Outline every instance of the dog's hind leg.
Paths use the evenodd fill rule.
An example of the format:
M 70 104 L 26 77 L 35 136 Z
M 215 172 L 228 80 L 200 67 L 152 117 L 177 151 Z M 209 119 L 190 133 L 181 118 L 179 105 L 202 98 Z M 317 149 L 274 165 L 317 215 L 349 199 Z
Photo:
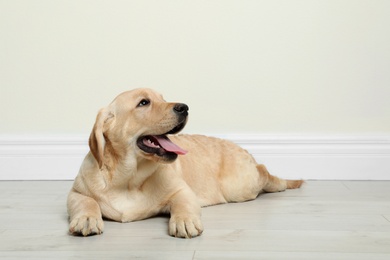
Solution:
M 304 181 L 302 180 L 287 180 L 279 178 L 270 174 L 264 165 L 261 164 L 256 166 L 263 184 L 264 184 L 263 189 L 264 192 L 278 192 L 283 191 L 287 189 L 294 189 L 298 188 L 302 185 Z

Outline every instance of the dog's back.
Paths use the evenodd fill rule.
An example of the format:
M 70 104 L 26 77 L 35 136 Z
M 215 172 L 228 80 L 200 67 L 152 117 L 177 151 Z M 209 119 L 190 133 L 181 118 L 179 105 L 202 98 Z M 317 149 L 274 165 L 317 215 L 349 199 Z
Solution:
M 229 202 L 238 202 L 250 200 L 256 198 L 261 191 L 270 192 L 282 191 L 288 188 L 299 188 L 304 181 L 287 181 L 276 177 L 269 174 L 264 165 L 258 165 L 252 155 L 242 148 L 235 144 L 227 140 L 199 135 L 181 135 L 170 137 L 172 141 L 187 150 L 189 152 L 184 156 L 180 156 L 177 161 L 184 179 L 198 197 L 202 206 L 205 206 Z

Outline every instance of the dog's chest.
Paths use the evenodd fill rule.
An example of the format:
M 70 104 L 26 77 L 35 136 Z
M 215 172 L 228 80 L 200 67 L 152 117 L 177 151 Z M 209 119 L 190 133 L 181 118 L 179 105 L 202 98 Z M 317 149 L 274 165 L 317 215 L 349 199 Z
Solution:
M 115 214 L 115 218 L 114 220 L 122 222 L 129 222 L 144 219 L 160 212 L 161 208 L 158 203 L 157 203 L 141 192 L 136 190 L 131 190 L 124 189 L 112 191 L 107 194 L 107 201 L 99 203 L 100 204 L 103 216 L 111 218 Z

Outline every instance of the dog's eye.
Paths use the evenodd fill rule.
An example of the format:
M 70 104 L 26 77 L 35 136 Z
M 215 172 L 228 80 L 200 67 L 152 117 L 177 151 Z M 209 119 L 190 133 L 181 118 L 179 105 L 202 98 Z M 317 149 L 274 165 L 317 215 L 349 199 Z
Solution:
M 150 100 L 146 99 L 142 99 L 138 104 L 137 107 L 141 107 L 146 106 L 150 104 Z

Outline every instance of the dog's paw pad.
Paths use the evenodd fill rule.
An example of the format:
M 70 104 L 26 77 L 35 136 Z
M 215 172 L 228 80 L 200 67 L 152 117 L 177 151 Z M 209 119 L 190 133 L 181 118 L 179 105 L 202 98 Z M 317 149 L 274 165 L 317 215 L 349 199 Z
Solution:
M 84 216 L 82 217 L 73 219 L 70 224 L 69 227 L 69 231 L 71 234 L 78 235 L 87 236 L 99 234 L 103 233 L 104 228 L 104 224 L 102 219 L 100 218 L 90 217 Z

